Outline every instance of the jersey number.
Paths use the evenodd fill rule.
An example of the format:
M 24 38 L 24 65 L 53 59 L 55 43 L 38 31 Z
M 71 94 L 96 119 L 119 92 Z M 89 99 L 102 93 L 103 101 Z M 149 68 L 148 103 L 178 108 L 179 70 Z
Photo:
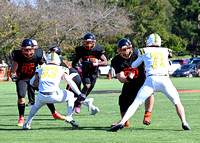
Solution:
M 21 69 L 21 73 L 30 74 L 32 74 L 34 70 L 35 66 L 33 65 L 28 65 L 30 66 L 23 65 Z
M 165 65 L 163 61 L 164 57 L 163 59 L 163 53 L 151 53 L 151 58 L 155 57 L 154 58 L 154 61 L 152 67 L 153 68 L 157 68 L 158 66 L 158 62 L 157 64 L 158 58 L 158 56 L 160 56 L 161 64 L 160 65 L 161 67 L 165 67 Z
M 132 69 L 131 67 L 129 68 L 125 68 L 124 71 L 125 76 L 127 77 L 129 72 L 135 73 L 134 79 L 135 77 L 136 79 L 139 75 L 139 71 L 138 68 Z
M 56 67 L 49 67 L 51 68 L 47 67 L 43 67 L 45 68 L 42 68 L 42 75 L 39 77 L 43 78 L 47 78 L 45 77 L 51 78 L 55 78 L 56 76 L 56 72 L 57 74 L 58 68 Z

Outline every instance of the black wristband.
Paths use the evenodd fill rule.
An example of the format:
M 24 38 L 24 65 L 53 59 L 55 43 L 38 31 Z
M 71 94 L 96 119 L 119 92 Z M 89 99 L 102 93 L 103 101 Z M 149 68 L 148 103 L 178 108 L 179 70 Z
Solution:
M 130 82 L 132 79 L 128 76 L 127 75 L 126 80 L 128 80 Z

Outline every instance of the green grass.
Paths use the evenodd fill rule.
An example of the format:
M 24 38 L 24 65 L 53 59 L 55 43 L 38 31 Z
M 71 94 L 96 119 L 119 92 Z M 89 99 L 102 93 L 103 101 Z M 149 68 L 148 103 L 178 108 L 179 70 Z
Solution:
M 199 111 L 200 107 L 199 100 L 200 102 L 200 93 L 180 93 L 180 97 L 185 109 L 187 120 L 191 127 L 191 131 L 182 131 L 181 122 L 176 113 L 175 108 L 171 102 L 161 93 L 155 93 L 155 102 L 152 114 L 152 122 L 150 126 L 146 126 L 142 124 L 144 113 L 144 105 L 141 105 L 136 112 L 134 116 L 130 118 L 131 126 L 117 132 L 108 132 L 112 123 L 116 122 L 120 119 L 118 103 L 118 98 L 119 94 L 114 94 L 110 93 L 104 94 L 92 94 L 88 96 L 95 98 L 94 104 L 100 108 L 100 112 L 94 116 L 90 116 L 85 106 L 83 106 L 80 114 L 74 113 L 73 117 L 78 123 L 80 127 L 76 130 L 72 130 L 71 125 L 59 120 L 54 120 L 50 113 L 49 109 L 45 106 L 40 109 L 31 124 L 32 130 L 25 131 L 20 129 L 22 128 L 17 126 L 18 117 L 17 102 L 17 98 L 15 86 L 14 82 L 0 82 L 0 108 L 1 106 L 0 115 L 0 143 L 26 143 L 30 142 L 39 143 L 53 142 L 88 143 L 103 143 L 129 143 L 133 142 L 144 143 L 155 142 L 192 143 L 199 142 L 200 138 L 200 120 L 199 122 L 200 115 Z M 200 89 L 200 78 L 171 78 L 174 84 L 177 89 Z M 99 78 L 93 91 L 108 90 L 121 90 L 122 84 L 121 85 L 117 79 L 108 80 L 103 78 Z M 55 104 L 57 111 L 64 115 L 67 113 L 66 103 L 59 104 Z M 25 113 L 25 119 L 27 119 L 30 107 L 27 107 Z M 61 83 L 61 88 L 65 88 L 65 83 Z M 27 96 L 26 98 L 26 104 L 27 102 Z

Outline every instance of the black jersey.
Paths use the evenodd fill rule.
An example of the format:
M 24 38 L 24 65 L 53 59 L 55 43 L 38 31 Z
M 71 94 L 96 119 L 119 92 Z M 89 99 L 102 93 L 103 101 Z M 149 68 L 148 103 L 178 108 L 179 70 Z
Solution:
M 82 46 L 76 47 L 76 55 L 80 57 L 82 60 L 81 65 L 82 63 L 83 69 L 82 67 L 83 72 L 92 73 L 97 73 L 98 71 L 98 66 L 96 67 L 94 66 L 89 68 L 86 63 L 90 58 L 95 58 L 99 60 L 102 55 L 102 53 L 103 55 L 105 51 L 104 47 L 99 45 L 95 45 L 95 46 L 92 50 L 88 50 L 83 47 L 85 46 Z
M 135 72 L 135 76 L 130 82 L 126 83 L 124 83 L 122 91 L 122 94 L 129 94 L 129 95 L 135 91 L 136 91 L 136 94 L 140 88 L 143 84 L 145 80 L 144 65 L 145 64 L 142 64 L 136 68 L 134 69 L 131 68 L 131 64 L 136 60 L 138 56 L 137 55 L 137 50 L 135 49 L 134 48 L 133 53 L 129 59 L 126 59 L 118 55 L 113 58 L 111 62 L 111 66 L 115 69 L 116 74 L 122 72 L 120 71 L 124 71 L 124 73 L 127 77 L 128 76 L 128 72 L 132 71 Z
M 22 50 L 16 50 L 12 51 L 12 60 L 18 63 L 18 68 L 16 72 L 19 77 L 19 78 L 24 79 L 31 79 L 33 76 L 35 72 L 36 68 L 39 65 L 37 64 L 42 65 L 44 62 L 45 64 L 45 59 L 43 57 L 43 51 L 39 49 L 35 49 L 34 55 L 30 58 L 28 59 L 22 54 Z
M 71 75 L 72 72 L 73 73 L 77 73 L 77 72 L 70 64 L 65 58 L 61 57 L 60 58 L 61 62 L 60 66 L 67 67 L 69 70 Z

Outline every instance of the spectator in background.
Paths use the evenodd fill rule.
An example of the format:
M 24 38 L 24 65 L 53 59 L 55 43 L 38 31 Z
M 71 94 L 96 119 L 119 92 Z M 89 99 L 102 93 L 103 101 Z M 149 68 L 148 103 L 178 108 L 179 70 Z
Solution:
M 34 47 L 34 49 L 37 49 L 38 48 L 38 44 L 36 40 L 32 40 Z

